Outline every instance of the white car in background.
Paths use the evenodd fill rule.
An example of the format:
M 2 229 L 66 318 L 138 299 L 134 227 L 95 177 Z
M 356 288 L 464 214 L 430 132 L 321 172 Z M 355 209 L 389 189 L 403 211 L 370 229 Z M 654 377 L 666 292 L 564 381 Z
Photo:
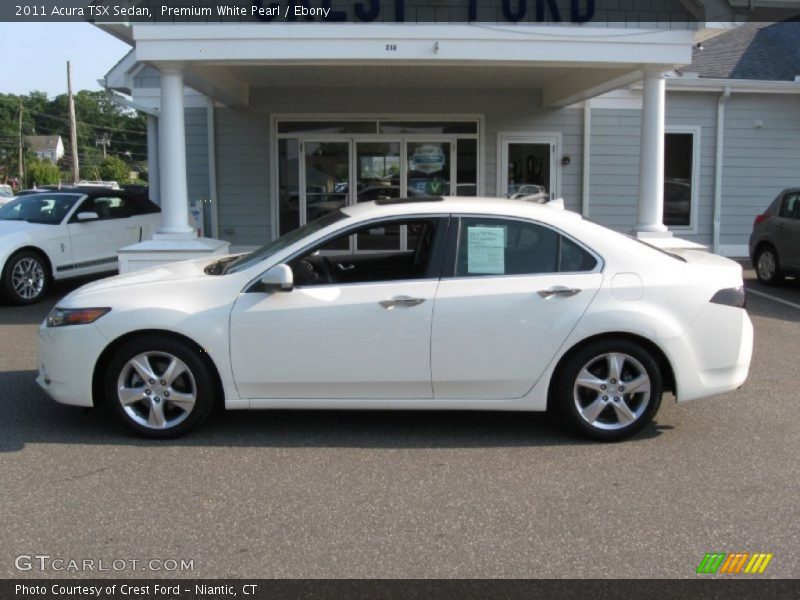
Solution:
M 15 304 L 30 304 L 42 298 L 52 280 L 117 270 L 117 249 L 150 238 L 160 223 L 160 208 L 145 197 L 127 193 L 122 190 L 94 187 L 90 188 L 63 188 L 59 190 L 46 190 L 18 197 L 0 208 L 0 287 L 5 298 Z
M 203 422 L 217 402 L 229 409 L 429 409 L 535 411 L 557 408 L 580 433 L 602 440 L 621 440 L 644 428 L 654 416 L 666 390 L 682 402 L 737 389 L 748 376 L 754 333 L 745 309 L 741 266 L 727 259 L 693 250 L 671 255 L 557 208 L 514 200 L 451 198 L 400 198 L 360 204 L 339 209 L 276 240 L 251 254 L 177 263 L 91 283 L 62 298 L 39 329 L 39 385 L 58 402 L 85 407 L 109 403 L 127 426 L 141 435 L 163 438 L 179 435 Z
M 13 190 L 11 186 L 6 184 L 0 184 L 0 207 L 6 204 L 14 199 L 14 195 Z

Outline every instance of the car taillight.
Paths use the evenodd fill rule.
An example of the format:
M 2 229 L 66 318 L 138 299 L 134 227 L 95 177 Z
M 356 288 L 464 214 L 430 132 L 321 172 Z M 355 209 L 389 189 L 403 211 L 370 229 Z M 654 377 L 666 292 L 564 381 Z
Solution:
M 743 286 L 735 288 L 731 288 L 719 290 L 710 300 L 711 303 L 719 304 L 739 308 L 746 308 L 746 301 L 745 290 Z
M 770 213 L 766 212 L 756 216 L 754 222 L 753 227 L 755 227 L 770 217 Z

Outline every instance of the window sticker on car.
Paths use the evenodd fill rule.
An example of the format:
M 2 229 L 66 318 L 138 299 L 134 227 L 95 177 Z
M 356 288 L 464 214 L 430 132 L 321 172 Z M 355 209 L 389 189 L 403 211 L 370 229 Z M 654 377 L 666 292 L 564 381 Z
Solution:
M 468 251 L 467 268 L 469 274 L 505 274 L 505 257 L 506 235 L 505 227 L 477 226 L 469 226 L 467 232 L 467 245 Z

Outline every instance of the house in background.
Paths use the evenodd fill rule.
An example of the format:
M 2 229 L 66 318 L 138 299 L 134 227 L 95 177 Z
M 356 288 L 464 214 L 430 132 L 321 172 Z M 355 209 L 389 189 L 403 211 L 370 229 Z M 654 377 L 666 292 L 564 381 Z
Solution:
M 407 22 L 396 23 L 396 12 L 380 9 L 375 22 L 310 22 L 147 24 L 102 25 L 106 30 L 129 43 L 133 49 L 105 77 L 105 88 L 125 95 L 127 104 L 148 113 L 149 174 L 154 194 L 167 206 L 160 242 L 165 248 L 202 245 L 185 230 L 186 202 L 209 198 L 206 220 L 214 237 L 239 249 L 254 248 L 335 208 L 367 200 L 382 185 L 388 195 L 435 194 L 505 196 L 530 186 L 542 186 L 552 197 L 563 197 L 566 207 L 603 224 L 667 247 L 685 239 L 727 255 L 744 256 L 752 220 L 780 190 L 800 178 L 800 84 L 788 76 L 800 39 L 797 24 L 733 26 L 741 17 L 729 2 L 653 0 L 603 14 L 599 0 L 594 21 L 582 23 L 538 23 L 533 10 L 519 21 L 505 23 L 500 0 L 476 4 L 478 12 L 494 6 L 493 23 L 464 23 L 470 0 L 456 0 L 420 19 L 431 6 L 421 0 L 405 0 Z M 764 38 L 774 34 L 790 52 L 766 52 Z M 735 68 L 714 71 L 708 61 L 723 53 Z M 331 6 L 354 20 L 352 1 L 332 0 Z
M 47 160 L 55 164 L 64 156 L 65 152 L 63 142 L 60 135 L 29 135 L 24 137 L 27 148 L 35 154 L 40 160 Z

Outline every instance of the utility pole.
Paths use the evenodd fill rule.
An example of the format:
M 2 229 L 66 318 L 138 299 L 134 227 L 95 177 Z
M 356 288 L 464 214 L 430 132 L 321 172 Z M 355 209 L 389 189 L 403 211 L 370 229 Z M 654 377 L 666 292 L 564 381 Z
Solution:
M 22 189 L 25 187 L 24 178 L 24 154 L 22 130 L 23 114 L 23 109 L 22 96 L 19 99 L 18 124 L 19 145 L 18 150 L 18 160 L 19 188 Z
M 107 155 L 107 147 L 111 145 L 110 135 L 108 133 L 104 133 L 102 137 L 96 139 L 96 146 L 101 146 L 102 150 L 103 158 L 105 159 Z
M 76 124 L 74 98 L 72 93 L 71 76 L 71 70 L 70 61 L 67 61 L 67 75 L 68 97 L 70 125 L 70 141 L 72 152 L 72 160 L 73 184 L 77 185 L 80 181 L 78 153 Z

